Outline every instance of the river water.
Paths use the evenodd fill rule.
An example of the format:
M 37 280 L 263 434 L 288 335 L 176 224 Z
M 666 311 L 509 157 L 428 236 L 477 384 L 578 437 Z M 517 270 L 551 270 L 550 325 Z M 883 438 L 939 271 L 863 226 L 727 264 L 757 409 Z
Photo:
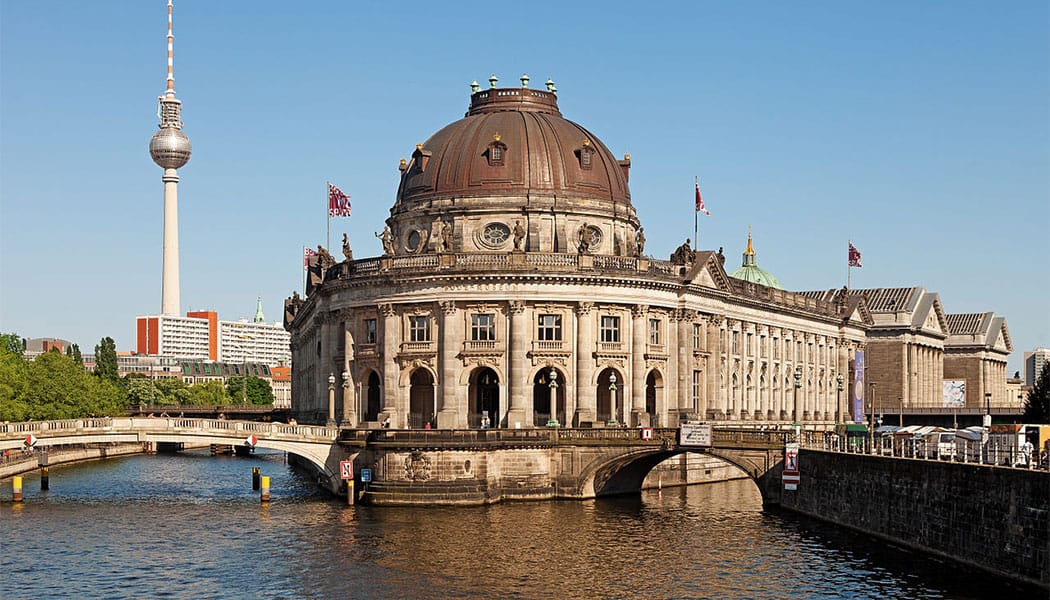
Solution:
M 204 451 L 173 455 L 134 456 L 51 468 L 50 491 L 41 491 L 37 474 L 24 477 L 25 503 L 12 504 L 10 480 L 0 490 L 0 598 L 719 598 L 1002 598 L 1042 596 L 955 564 L 945 563 L 788 513 L 762 510 L 759 493 L 749 480 L 646 492 L 637 497 L 608 500 L 514 503 L 475 508 L 402 508 L 352 507 L 320 490 L 309 478 L 285 464 L 284 454 L 260 454 L 250 457 L 211 457 Z M 272 478 L 272 503 L 263 506 L 250 484 L 254 465 Z

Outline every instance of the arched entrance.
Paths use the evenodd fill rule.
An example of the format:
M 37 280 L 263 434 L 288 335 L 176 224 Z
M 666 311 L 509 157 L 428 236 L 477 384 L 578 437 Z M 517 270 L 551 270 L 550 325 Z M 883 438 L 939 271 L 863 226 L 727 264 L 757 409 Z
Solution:
M 378 421 L 378 416 L 381 409 L 381 384 L 379 376 L 375 371 L 371 371 L 367 380 L 367 386 L 365 392 L 365 407 L 363 421 Z
M 553 367 L 541 369 L 534 378 L 533 391 L 534 425 L 540 427 L 552 425 L 555 420 L 559 426 L 563 426 L 567 423 L 565 415 L 565 390 L 567 383 L 562 373 Z M 552 400 L 556 410 L 556 414 L 551 414 Z
M 422 428 L 427 423 L 434 424 L 435 407 L 434 386 L 433 376 L 425 369 L 419 368 L 411 374 L 410 385 L 409 428 Z
M 596 417 L 598 425 L 618 424 L 620 411 L 623 395 L 623 378 L 613 369 L 607 368 L 599 374 L 596 393 Z
M 662 401 L 663 391 L 663 379 L 658 371 L 654 370 L 648 374 L 646 379 L 645 394 L 645 411 L 650 415 L 650 424 L 653 426 L 661 426 L 659 415 L 657 411 L 657 401 L 658 395 Z
M 471 377 L 468 393 L 469 402 L 468 423 L 470 427 L 482 427 L 483 417 L 488 416 L 489 427 L 499 427 L 501 417 L 499 397 L 499 381 L 496 372 L 490 368 L 486 367 L 477 370 Z

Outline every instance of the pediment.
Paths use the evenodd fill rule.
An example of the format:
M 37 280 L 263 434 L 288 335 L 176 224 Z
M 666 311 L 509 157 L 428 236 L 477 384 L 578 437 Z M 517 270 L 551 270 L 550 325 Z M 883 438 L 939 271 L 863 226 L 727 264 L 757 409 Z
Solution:
M 716 253 L 708 251 L 694 252 L 695 261 L 688 269 L 683 282 L 724 291 L 732 291 L 732 285 Z

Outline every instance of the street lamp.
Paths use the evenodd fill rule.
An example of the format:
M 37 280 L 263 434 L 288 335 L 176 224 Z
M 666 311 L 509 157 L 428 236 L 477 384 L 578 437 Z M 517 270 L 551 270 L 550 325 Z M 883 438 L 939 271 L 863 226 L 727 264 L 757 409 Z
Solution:
M 903 396 L 899 396 L 898 399 L 900 409 L 899 416 L 899 427 L 903 427 L 903 410 L 904 406 L 903 401 Z
M 617 388 L 616 383 L 617 379 L 615 372 L 611 372 L 609 377 L 610 403 L 610 411 L 609 418 L 606 424 L 610 427 L 616 427 L 618 424 L 615 417 L 616 413 L 616 392 Z
M 333 373 L 330 373 L 328 379 L 328 389 L 329 393 L 328 402 L 328 418 L 325 426 L 335 426 L 335 406 L 334 393 L 335 377 Z
M 986 402 L 986 413 L 983 419 L 983 424 L 986 429 L 990 427 L 991 423 L 990 406 L 990 402 L 992 395 L 989 391 L 984 394 Z
M 837 394 L 837 406 L 838 416 L 837 421 L 845 422 L 846 411 L 842 410 L 843 406 L 841 403 L 841 396 L 844 386 L 845 379 L 842 373 L 838 373 L 836 377 L 837 388 L 836 386 Z
M 796 366 L 794 373 L 794 404 L 793 415 L 794 417 L 793 426 L 795 433 L 796 440 L 800 440 L 801 424 L 799 416 L 798 405 L 798 392 L 802 385 L 802 370 L 801 366 Z
M 551 413 L 547 425 L 549 427 L 559 427 L 560 425 L 557 419 L 557 390 L 558 386 L 557 379 L 557 371 L 552 367 L 549 373 L 549 401 Z

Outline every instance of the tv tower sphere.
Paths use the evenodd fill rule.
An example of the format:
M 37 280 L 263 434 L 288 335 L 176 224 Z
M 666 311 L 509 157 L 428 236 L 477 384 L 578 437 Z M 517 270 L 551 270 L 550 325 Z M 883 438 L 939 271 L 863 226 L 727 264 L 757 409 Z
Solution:
M 166 169 L 179 169 L 187 163 L 191 155 L 191 145 L 189 139 L 180 129 L 170 126 L 166 127 L 162 126 L 153 136 L 149 145 L 150 154 L 154 162 L 159 166 Z

